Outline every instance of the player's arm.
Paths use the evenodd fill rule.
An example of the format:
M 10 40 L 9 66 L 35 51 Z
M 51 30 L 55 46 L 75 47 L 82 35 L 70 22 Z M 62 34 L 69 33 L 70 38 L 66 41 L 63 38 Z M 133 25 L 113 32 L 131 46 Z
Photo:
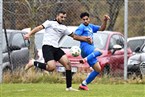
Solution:
M 92 44 L 92 38 L 84 36 L 79 36 L 73 33 L 72 33 L 68 36 L 70 36 L 75 40 L 89 42 L 87 43 Z
M 25 40 L 26 39 L 30 39 L 28 38 L 33 34 L 34 34 L 39 31 L 43 29 L 45 27 L 42 25 L 40 25 L 36 27 L 28 33 L 24 35 Z
M 100 31 L 104 31 L 106 29 L 107 21 L 111 19 L 110 18 L 107 14 L 106 16 L 105 14 L 103 22 L 100 29 L 98 30 Z

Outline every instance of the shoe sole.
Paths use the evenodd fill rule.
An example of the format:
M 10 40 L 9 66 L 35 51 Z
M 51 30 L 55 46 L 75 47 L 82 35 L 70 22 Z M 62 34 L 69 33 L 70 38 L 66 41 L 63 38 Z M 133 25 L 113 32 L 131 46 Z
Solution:
M 80 88 L 77 89 L 82 90 L 88 91 L 90 89 L 87 90 L 83 88 L 78 87 Z

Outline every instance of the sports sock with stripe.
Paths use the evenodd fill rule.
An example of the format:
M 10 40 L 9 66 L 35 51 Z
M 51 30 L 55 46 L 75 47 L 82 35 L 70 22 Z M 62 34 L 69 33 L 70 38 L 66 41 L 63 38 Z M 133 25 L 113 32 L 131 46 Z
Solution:
M 46 65 L 47 64 L 43 63 L 37 61 L 34 61 L 34 66 L 35 66 L 42 69 L 46 70 Z
M 82 83 L 83 86 L 84 84 L 84 86 L 92 82 L 99 73 L 100 72 L 92 71 L 86 79 L 86 81 L 85 79 Z

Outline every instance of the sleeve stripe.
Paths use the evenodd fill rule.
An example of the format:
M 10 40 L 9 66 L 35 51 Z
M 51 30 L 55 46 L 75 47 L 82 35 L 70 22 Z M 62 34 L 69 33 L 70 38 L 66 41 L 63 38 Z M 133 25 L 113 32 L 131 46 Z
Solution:
M 45 28 L 43 24 L 42 27 L 43 25 L 43 30 Z

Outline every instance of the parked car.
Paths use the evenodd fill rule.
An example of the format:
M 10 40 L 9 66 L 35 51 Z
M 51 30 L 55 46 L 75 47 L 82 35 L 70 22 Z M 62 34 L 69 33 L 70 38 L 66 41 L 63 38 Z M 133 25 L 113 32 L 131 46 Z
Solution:
M 3 35 L 2 52 L 3 56 L 2 61 L 3 61 L 2 68 L 3 71 L 8 69 L 10 70 L 14 70 L 19 68 L 23 68 L 24 67 L 27 62 L 28 64 L 29 56 L 29 52 L 28 48 L 29 46 L 29 42 L 28 40 L 24 40 L 24 35 L 26 32 L 19 30 L 14 30 L 6 29 L 8 30 L 3 30 L 3 32 L 1 32 Z
M 144 74 L 145 76 L 145 42 L 144 40 L 144 44 L 139 47 L 139 45 L 135 50 L 134 56 L 133 54 L 128 60 L 127 70 L 128 72 L 128 76 L 129 78 L 131 74 L 131 76 L 136 75 L 133 77 L 138 77 L 142 78 L 143 76 Z
M 124 37 L 120 32 L 106 31 L 102 31 L 104 32 L 99 32 L 94 34 L 94 43 L 96 47 L 97 48 L 101 49 L 103 53 L 99 58 L 98 56 L 98 61 L 100 62 L 101 66 L 103 69 L 103 75 L 105 74 L 109 74 L 113 76 L 123 76 L 124 70 Z M 128 46 L 127 51 L 127 58 L 129 58 L 132 54 L 132 52 L 130 48 Z
M 145 41 L 145 36 L 138 36 L 134 37 L 129 37 L 127 40 L 128 45 L 131 49 L 134 53 L 136 51 L 134 50 L 138 47 L 141 47 Z
M 119 75 L 123 75 L 124 69 L 124 37 L 120 32 L 104 31 L 102 32 L 94 33 L 94 43 L 95 47 L 101 49 L 103 53 L 98 59 L 100 63 L 102 68 L 103 68 L 103 74 Z M 91 71 L 89 65 L 87 63 L 83 64 L 80 64 L 79 60 L 83 59 L 82 58 L 81 56 L 75 57 L 72 56 L 69 51 L 72 46 L 78 46 L 80 45 L 79 41 L 74 40 L 70 37 L 69 36 L 65 36 L 60 42 L 60 47 L 64 50 L 68 57 L 71 63 L 72 68 L 72 72 L 76 73 L 77 72 L 89 72 Z M 36 43 L 36 47 L 40 42 L 41 44 L 43 33 L 40 37 L 39 34 L 41 33 L 37 32 L 39 33 L 35 35 L 35 41 L 38 41 L 38 43 Z M 65 72 L 65 68 L 59 63 L 57 63 L 57 71 L 60 72 Z M 128 55 L 128 59 L 132 54 L 132 52 L 130 48 L 128 47 L 127 51 Z M 74 31 L 76 28 L 74 29 L 73 27 Z M 39 38 L 39 39 L 37 38 L 38 36 Z M 118 47 L 120 48 L 115 48 Z

